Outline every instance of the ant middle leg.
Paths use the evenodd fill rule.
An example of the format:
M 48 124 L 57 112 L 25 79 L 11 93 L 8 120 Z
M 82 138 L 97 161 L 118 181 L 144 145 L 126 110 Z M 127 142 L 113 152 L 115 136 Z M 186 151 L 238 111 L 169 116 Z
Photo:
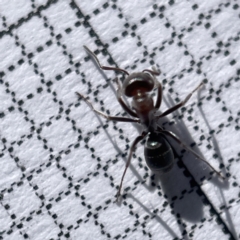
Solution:
M 202 81 L 191 93 L 187 95 L 187 96 L 183 101 L 176 105 L 170 108 L 164 112 L 160 115 L 157 117 L 159 118 L 163 117 L 173 112 L 179 108 L 185 105 L 186 103 L 190 98 L 194 92 L 195 92 L 205 84 Z
M 108 120 L 112 121 L 121 122 L 133 122 L 140 123 L 140 120 L 135 118 L 136 119 L 126 118 L 124 117 L 110 116 L 102 112 L 95 109 L 90 101 L 83 95 L 77 92 L 76 93 L 80 99 L 82 98 L 89 106 L 94 112 Z

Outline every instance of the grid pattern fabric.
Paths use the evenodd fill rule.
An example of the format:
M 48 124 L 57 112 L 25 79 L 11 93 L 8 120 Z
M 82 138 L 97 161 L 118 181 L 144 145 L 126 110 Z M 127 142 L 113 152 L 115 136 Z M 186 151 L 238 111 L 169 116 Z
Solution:
M 239 149 L 240 135 L 240 3 L 232 0 L 193 1 L 179 0 L 144 0 L 137 1 L 107 0 L 37 0 L 13 1 L 1 0 L 0 7 L 0 159 L 0 239 L 130 239 L 163 240 L 192 239 L 240 239 L 240 153 Z M 141 125 L 109 121 L 94 113 L 84 100 L 77 97 L 75 91 L 87 96 L 95 108 L 109 115 L 129 117 L 116 100 L 116 85 L 113 80 L 117 75 L 122 82 L 125 76 L 117 72 L 101 70 L 84 49 L 84 44 L 95 53 L 102 65 L 122 68 L 131 73 L 155 66 L 162 74 L 157 78 L 163 87 L 163 99 L 160 111 L 164 111 L 184 99 L 202 81 L 205 85 L 189 99 L 188 103 L 161 121 L 163 127 L 176 133 L 182 141 L 205 159 L 228 179 L 224 181 L 211 171 L 209 167 L 169 138 L 175 154 L 175 163 L 170 172 L 163 174 L 153 174 L 146 165 L 143 152 L 144 141 L 138 144 L 123 184 L 121 202 L 115 203 L 115 197 L 132 142 L 141 132 Z M 156 91 L 152 96 L 156 100 Z

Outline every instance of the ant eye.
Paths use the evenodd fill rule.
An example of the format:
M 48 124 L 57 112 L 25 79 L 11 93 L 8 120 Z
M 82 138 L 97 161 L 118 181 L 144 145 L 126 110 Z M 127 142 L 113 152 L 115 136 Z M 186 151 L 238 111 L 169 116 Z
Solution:
M 150 92 L 153 90 L 154 86 L 154 80 L 152 76 L 148 73 L 134 73 L 132 74 L 124 80 L 122 88 L 125 95 L 129 97 L 133 97 L 138 92 L 147 93 L 145 92 Z

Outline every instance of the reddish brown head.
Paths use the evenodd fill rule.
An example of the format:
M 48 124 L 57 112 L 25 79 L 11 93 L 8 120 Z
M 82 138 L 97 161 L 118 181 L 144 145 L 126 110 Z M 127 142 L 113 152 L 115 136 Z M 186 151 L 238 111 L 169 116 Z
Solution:
M 145 93 L 150 92 L 153 90 L 155 83 L 153 77 L 148 73 L 143 72 L 139 72 L 137 73 L 133 73 L 126 78 L 123 83 L 122 88 L 124 94 L 128 97 L 132 97 L 138 94 L 139 93 Z

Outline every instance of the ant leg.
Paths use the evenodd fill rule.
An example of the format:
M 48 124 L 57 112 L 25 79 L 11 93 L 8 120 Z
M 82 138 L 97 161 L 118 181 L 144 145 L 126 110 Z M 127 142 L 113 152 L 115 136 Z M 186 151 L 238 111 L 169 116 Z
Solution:
M 153 70 L 145 69 L 141 72 L 148 72 L 154 75 L 158 76 L 162 73 L 158 71 L 157 70 L 155 67 L 152 67 Z
M 158 109 L 160 108 L 162 100 L 162 86 L 158 81 L 157 84 L 156 83 L 158 89 L 157 98 L 155 105 L 155 108 Z
M 111 70 L 124 72 L 125 74 L 129 75 L 129 74 L 126 70 L 119 68 L 112 67 L 102 66 L 99 61 L 97 57 L 87 46 L 83 46 L 90 56 L 91 55 L 93 57 L 99 68 L 103 69 L 104 70 Z
M 155 88 L 157 88 L 158 89 L 157 98 L 155 105 L 155 108 L 158 109 L 160 108 L 162 100 L 162 85 L 160 84 L 155 76 L 157 76 L 161 74 L 161 73 L 162 72 L 158 71 L 157 70 L 153 65 L 152 70 L 146 69 L 142 71 L 144 72 L 148 72 L 152 74 L 155 81 Z
M 116 201 L 118 201 L 120 196 L 122 186 L 124 178 L 125 175 L 128 167 L 129 167 L 133 152 L 135 151 L 136 146 L 140 141 L 144 139 L 147 134 L 146 132 L 143 132 L 142 135 L 138 136 L 134 141 L 131 146 L 130 149 L 128 157 L 126 164 L 125 169 L 122 176 L 120 184 L 116 197 L 117 198 Z
M 190 98 L 194 92 L 198 90 L 201 86 L 203 86 L 204 83 L 202 82 L 188 95 L 187 96 L 184 101 L 183 101 L 167 110 L 157 117 L 159 118 L 167 115 L 171 113 L 181 107 L 185 105 L 186 103 Z
M 196 158 L 202 161 L 208 165 L 216 174 L 224 180 L 225 178 L 223 175 L 214 168 L 205 160 L 194 151 L 182 142 L 177 136 L 177 135 L 170 131 L 162 130 L 160 130 L 160 132 L 169 136 L 175 140 L 177 142 L 184 148 L 188 151 L 192 153 Z
M 122 98 L 122 91 L 120 83 L 118 78 L 117 77 L 113 80 L 117 83 L 117 90 L 116 88 L 117 94 L 117 99 L 120 104 L 125 111 L 132 116 L 138 118 L 138 115 L 128 107 Z
M 82 98 L 90 107 L 93 111 L 99 115 L 100 115 L 108 120 L 112 121 L 121 122 L 135 122 L 140 123 L 140 120 L 138 119 L 134 119 L 121 117 L 111 116 L 107 115 L 102 112 L 95 109 L 91 103 L 86 97 L 81 94 L 77 92 L 76 93 L 80 99 Z

